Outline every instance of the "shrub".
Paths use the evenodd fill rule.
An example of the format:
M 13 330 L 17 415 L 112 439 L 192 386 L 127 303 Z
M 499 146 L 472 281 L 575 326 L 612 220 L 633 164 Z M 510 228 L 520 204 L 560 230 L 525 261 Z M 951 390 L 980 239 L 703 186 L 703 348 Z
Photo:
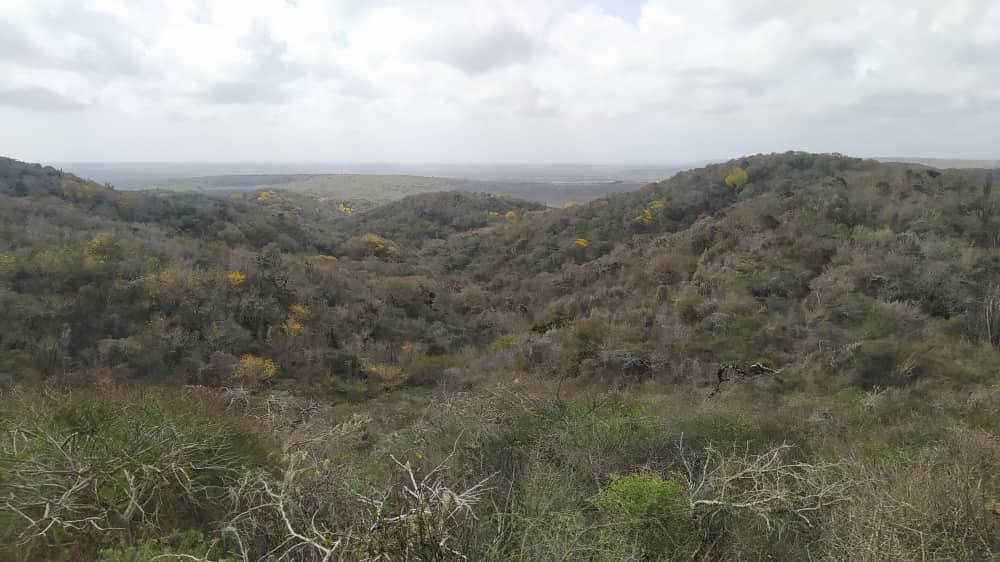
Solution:
M 456 362 L 453 358 L 447 355 L 430 355 L 415 358 L 405 369 L 408 384 L 420 386 L 432 386 L 438 382 L 446 369 L 456 364 Z
M 261 466 L 269 458 L 261 440 L 224 419 L 207 413 L 214 408 L 187 397 L 170 397 L 153 392 L 116 391 L 97 394 L 30 396 L 1 403 L 0 423 L 7 442 L 0 447 L 0 474 L 3 478 L 5 501 L 0 506 L 0 520 L 17 513 L 0 532 L 0 541 L 33 552 L 36 556 L 71 537 L 78 555 L 122 536 L 147 536 L 167 532 L 193 520 L 204 520 L 219 512 L 220 502 L 226 498 L 227 487 L 239 479 L 244 467 Z
M 679 318 L 686 324 L 694 324 L 698 322 L 702 316 L 699 308 L 703 301 L 703 297 L 697 294 L 693 294 L 688 296 L 679 298 L 675 300 L 675 307 L 678 313 Z
M 495 353 L 509 349 L 514 344 L 517 339 L 517 334 L 507 334 L 497 338 L 487 346 L 487 350 L 492 353 Z
M 130 543 L 123 542 L 117 547 L 102 549 L 99 553 L 98 562 L 146 562 L 152 560 L 212 560 L 218 562 L 227 562 L 236 560 L 228 558 L 218 558 L 221 551 L 217 540 L 207 540 L 201 532 L 194 530 L 187 531 L 176 531 L 161 537 L 140 540 Z
M 693 513 L 683 476 L 673 472 L 666 479 L 648 469 L 634 474 L 613 476 L 610 483 L 599 491 L 592 500 L 597 509 L 605 516 L 611 528 L 609 532 L 624 532 L 635 536 L 643 545 L 648 557 L 658 559 L 663 553 L 670 553 L 688 541 L 687 533 L 693 522 Z
M 530 331 L 539 335 L 543 335 L 550 331 L 561 327 L 567 324 L 571 319 L 571 317 L 562 313 L 557 312 L 548 315 L 544 320 L 531 326 Z

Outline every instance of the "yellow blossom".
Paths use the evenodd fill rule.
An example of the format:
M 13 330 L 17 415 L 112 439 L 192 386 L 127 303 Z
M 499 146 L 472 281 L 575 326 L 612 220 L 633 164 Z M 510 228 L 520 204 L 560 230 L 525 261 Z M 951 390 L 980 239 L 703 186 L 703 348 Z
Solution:
M 268 358 L 257 356 L 250 354 L 245 354 L 233 366 L 231 370 L 231 377 L 240 380 L 262 381 L 272 378 L 277 372 L 277 366 L 274 361 Z
M 9 254 L 0 254 L 0 273 L 4 273 L 13 271 L 16 265 L 16 256 Z
M 110 232 L 102 232 L 95 235 L 88 243 L 84 249 L 84 263 L 89 266 L 94 267 L 106 264 L 108 261 L 117 250 L 117 246 Z
M 259 194 L 256 200 L 260 202 L 265 202 L 270 200 L 277 196 L 275 192 L 267 190 L 269 191 L 264 191 Z
M 387 255 L 391 256 L 397 254 L 398 250 L 394 243 L 383 238 L 376 234 L 368 233 L 361 236 L 360 240 L 364 243 L 365 249 L 369 254 L 376 255 Z
M 633 218 L 633 221 L 639 224 L 647 225 L 651 224 L 656 216 L 660 214 L 665 207 L 665 202 L 658 200 L 654 200 L 646 205 L 644 209 Z
M 308 318 L 311 313 L 310 309 L 306 306 L 301 304 L 294 304 L 290 306 L 290 310 L 293 315 L 298 318 Z
M 296 336 L 302 334 L 305 329 L 304 325 L 295 319 L 294 318 L 290 318 L 281 325 L 283 331 L 287 334 L 292 336 Z
M 517 218 L 517 213 L 512 210 L 505 213 L 504 218 L 509 221 L 515 221 Z
M 244 283 L 246 279 L 246 275 L 241 272 L 237 271 L 232 271 L 225 274 L 225 279 L 228 284 L 232 289 L 238 287 Z
M 383 363 L 375 363 L 367 360 L 362 363 L 362 369 L 366 375 L 376 383 L 381 388 L 385 390 L 391 390 L 399 387 L 405 382 L 406 376 L 401 367 L 395 364 Z
M 579 247 L 586 247 L 589 245 L 589 241 L 583 238 L 579 238 L 575 240 L 574 244 Z
M 747 173 L 742 167 L 737 167 L 732 169 L 725 179 L 725 185 L 730 188 L 739 189 L 745 184 L 746 184 L 749 178 Z

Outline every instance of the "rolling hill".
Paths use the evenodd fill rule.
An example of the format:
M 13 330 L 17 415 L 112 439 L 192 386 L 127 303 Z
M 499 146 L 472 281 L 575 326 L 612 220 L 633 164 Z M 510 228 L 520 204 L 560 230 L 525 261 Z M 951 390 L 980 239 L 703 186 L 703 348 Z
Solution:
M 434 559 L 750 560 L 819 558 L 835 560 L 988 559 L 1000 550 L 998 418 L 1000 402 L 1000 201 L 988 174 L 806 153 L 748 156 L 684 172 L 664 181 L 560 209 L 497 195 L 494 189 L 438 191 L 438 183 L 388 189 L 395 201 L 354 209 L 351 197 L 296 178 L 219 197 L 201 193 L 114 190 L 49 168 L 2 159 L 0 169 L 0 385 L 0 423 L 15 440 L 0 453 L 0 534 L 12 560 L 52 555 L 69 544 L 92 554 L 254 556 Z M 81 466 L 102 467 L 75 486 Z M 367 190 L 367 177 L 343 189 Z

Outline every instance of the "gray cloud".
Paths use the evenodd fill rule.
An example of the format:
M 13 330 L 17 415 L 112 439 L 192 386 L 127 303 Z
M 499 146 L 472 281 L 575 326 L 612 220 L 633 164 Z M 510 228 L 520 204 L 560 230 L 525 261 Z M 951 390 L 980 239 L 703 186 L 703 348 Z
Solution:
M 239 41 L 239 45 L 249 57 L 249 62 L 232 76 L 211 85 L 201 92 L 198 97 L 211 103 L 228 104 L 280 104 L 294 97 L 295 93 L 291 87 L 291 83 L 303 75 L 304 67 L 287 59 L 287 44 L 274 38 L 271 31 L 259 20 Z
M 847 108 L 850 112 L 859 113 L 874 118 L 919 119 L 925 117 L 940 117 L 953 118 L 968 117 L 991 113 L 1000 113 L 1000 97 L 995 96 L 989 97 L 972 94 L 960 96 L 945 94 L 902 92 L 885 92 L 864 97 Z
M 71 2 L 63 9 L 43 12 L 34 27 L 17 26 L 13 21 L 0 19 L 0 59 L 37 69 L 53 69 L 108 78 L 121 75 L 135 75 L 147 70 L 142 59 L 142 44 L 129 27 L 112 15 L 93 11 Z M 28 30 L 36 30 L 38 37 L 33 38 L 28 34 Z
M 14 62 L 24 65 L 49 66 L 55 62 L 53 58 L 47 55 L 38 48 L 23 31 L 16 26 L 12 22 L 0 19 L 0 60 Z
M 0 128 L 0 145 L 45 160 L 47 146 L 59 146 L 58 158 L 76 160 L 133 151 L 137 158 L 281 159 L 434 160 L 563 160 L 599 158 L 608 161 L 707 159 L 769 150 L 818 149 L 851 153 L 997 157 L 993 132 L 1000 127 L 1000 33 L 1000 7 L 995 0 L 908 0 L 812 2 L 797 0 L 332 0 L 253 2 L 218 0 L 83 3 L 73 0 L 6 0 L 0 3 L 0 119 L 18 126 Z M 101 123 L 101 146 L 84 141 L 96 123 Z M 59 144 L 48 139 L 53 122 L 61 129 Z
M 424 48 L 424 52 L 430 57 L 455 67 L 469 74 L 478 74 L 515 64 L 528 62 L 540 52 L 543 46 L 537 38 L 505 21 L 501 21 L 495 25 L 483 30 L 457 29 L 448 29 L 435 41 Z

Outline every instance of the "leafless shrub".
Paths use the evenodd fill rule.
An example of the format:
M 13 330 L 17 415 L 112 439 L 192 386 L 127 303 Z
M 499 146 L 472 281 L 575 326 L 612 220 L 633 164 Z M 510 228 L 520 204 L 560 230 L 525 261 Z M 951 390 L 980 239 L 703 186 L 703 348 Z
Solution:
M 820 511 L 850 499 L 849 492 L 859 483 L 846 472 L 843 463 L 816 462 L 808 463 L 791 459 L 792 446 L 784 444 L 759 454 L 745 450 L 728 453 L 709 447 L 699 459 L 681 449 L 680 456 L 686 478 L 691 505 L 705 522 L 711 525 L 711 520 L 724 514 L 748 514 L 758 519 L 768 533 L 791 524 L 801 524 L 810 527 L 816 526 Z
M 287 455 L 284 471 L 276 477 L 263 472 L 247 479 L 232 493 L 238 507 L 225 531 L 234 536 L 245 560 L 276 560 L 327 561 L 337 559 L 382 560 L 418 560 L 469 559 L 461 550 L 466 521 L 476 519 L 474 508 L 488 491 L 486 478 L 467 486 L 455 487 L 445 475 L 454 452 L 424 474 L 420 467 L 391 456 L 399 477 L 394 485 L 363 493 L 350 489 L 329 461 L 317 459 L 304 449 Z

